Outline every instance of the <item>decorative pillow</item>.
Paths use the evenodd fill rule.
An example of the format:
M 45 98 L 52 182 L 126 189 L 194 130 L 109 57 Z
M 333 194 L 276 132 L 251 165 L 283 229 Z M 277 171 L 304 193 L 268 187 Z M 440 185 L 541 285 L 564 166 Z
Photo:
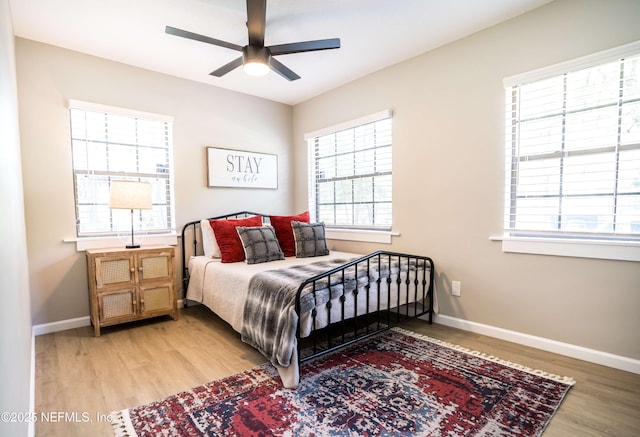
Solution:
M 310 219 L 309 212 L 305 212 L 294 216 L 270 216 L 270 222 L 274 229 L 278 240 L 284 254 L 284 255 L 288 257 L 296 255 L 295 241 L 291 223 L 293 221 L 309 223 Z
M 201 229 L 203 248 L 204 255 L 208 257 L 216 258 L 220 258 L 221 256 L 220 250 L 215 238 L 209 219 L 202 219 L 200 225 L 201 223 Z
M 244 250 L 238 234 L 236 230 L 236 226 L 260 226 L 262 223 L 262 216 L 255 216 L 244 219 L 233 219 L 209 220 L 214 233 L 216 241 L 220 249 L 221 255 L 221 262 L 225 263 L 244 261 Z
M 263 226 L 251 227 L 240 226 L 236 228 L 238 234 L 244 249 L 245 259 L 248 264 L 255 264 L 284 259 L 284 255 L 278 242 L 274 228 L 268 225 Z
M 292 221 L 291 224 L 293 230 L 295 241 L 296 257 L 301 258 L 328 255 L 329 251 L 327 247 L 325 236 L 325 227 L 324 223 L 305 223 L 296 221 Z

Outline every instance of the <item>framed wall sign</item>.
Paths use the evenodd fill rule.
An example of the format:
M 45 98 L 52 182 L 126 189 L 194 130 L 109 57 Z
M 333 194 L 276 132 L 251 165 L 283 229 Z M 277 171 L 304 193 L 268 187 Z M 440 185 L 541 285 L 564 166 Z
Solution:
M 257 153 L 211 147 L 207 147 L 208 179 L 208 187 L 215 187 L 265 188 L 278 189 L 277 155 Z

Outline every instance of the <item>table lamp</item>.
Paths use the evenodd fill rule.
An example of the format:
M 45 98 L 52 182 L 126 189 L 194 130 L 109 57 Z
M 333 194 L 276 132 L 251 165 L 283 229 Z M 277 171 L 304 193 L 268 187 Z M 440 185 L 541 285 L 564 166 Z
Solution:
M 130 209 L 131 213 L 131 244 L 125 247 L 129 249 L 134 248 L 139 248 L 140 244 L 134 244 L 134 220 L 133 209 L 152 209 L 152 203 L 151 184 L 144 182 L 124 180 L 111 180 L 109 207 L 113 209 Z

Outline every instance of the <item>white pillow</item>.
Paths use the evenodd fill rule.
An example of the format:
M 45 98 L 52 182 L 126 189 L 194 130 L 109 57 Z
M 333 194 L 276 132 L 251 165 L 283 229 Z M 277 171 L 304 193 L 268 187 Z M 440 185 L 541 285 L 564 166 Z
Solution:
M 203 246 L 204 255 L 208 257 L 215 258 L 221 258 L 221 252 L 216 240 L 213 230 L 208 219 L 201 219 L 201 230 Z

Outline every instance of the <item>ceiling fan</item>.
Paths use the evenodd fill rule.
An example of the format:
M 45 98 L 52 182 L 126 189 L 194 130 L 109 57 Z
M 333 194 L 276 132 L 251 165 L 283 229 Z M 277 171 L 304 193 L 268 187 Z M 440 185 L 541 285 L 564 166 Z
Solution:
M 266 17 L 266 0 L 246 0 L 249 45 L 242 46 L 169 26 L 164 29 L 166 33 L 223 47 L 242 52 L 242 56 L 226 64 L 209 74 L 219 78 L 242 65 L 244 70 L 249 74 L 258 76 L 267 74 L 271 69 L 290 81 L 301 79 L 298 75 L 273 57 L 275 56 L 296 53 L 340 48 L 340 38 L 335 38 L 265 46 L 264 42 Z

